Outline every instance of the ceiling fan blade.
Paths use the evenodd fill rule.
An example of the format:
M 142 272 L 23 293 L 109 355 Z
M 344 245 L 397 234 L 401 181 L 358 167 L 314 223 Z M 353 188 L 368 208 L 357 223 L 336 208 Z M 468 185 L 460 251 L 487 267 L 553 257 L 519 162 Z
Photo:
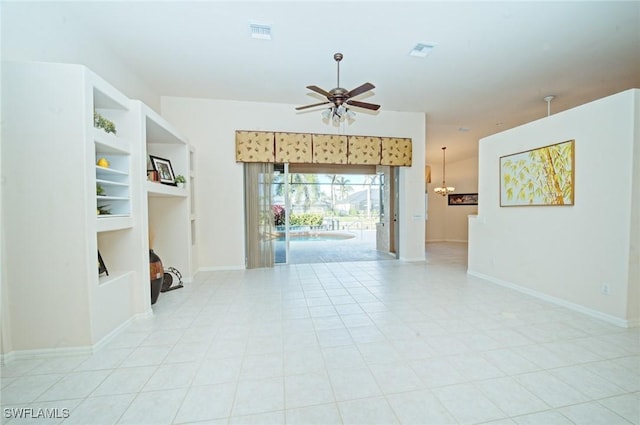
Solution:
M 350 97 L 354 97 L 358 95 L 373 89 L 376 87 L 374 85 L 368 82 L 367 82 L 356 88 L 355 88 L 346 94 Z
M 324 96 L 328 98 L 332 95 L 328 92 L 314 85 L 310 85 L 312 86 L 307 86 L 306 88 Z
M 298 107 L 294 108 L 297 110 L 301 110 L 313 107 L 327 104 L 332 103 L 329 101 L 325 101 L 327 102 L 322 102 L 314 104 Z
M 348 100 L 346 103 L 349 105 L 372 110 L 378 110 L 380 107 L 380 105 L 364 102 L 353 100 Z

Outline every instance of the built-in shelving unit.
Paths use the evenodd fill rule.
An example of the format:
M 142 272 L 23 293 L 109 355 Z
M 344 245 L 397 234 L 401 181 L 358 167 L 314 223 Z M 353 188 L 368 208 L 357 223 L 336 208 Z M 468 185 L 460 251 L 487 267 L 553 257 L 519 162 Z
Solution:
M 189 175 L 190 149 L 184 138 L 159 115 L 138 101 L 133 101 L 82 65 L 3 62 L 2 83 L 2 102 L 12 108 L 4 108 L 2 133 L 3 145 L 3 204 L 12 206 L 4 210 L 6 258 L 3 271 L 9 295 L 8 305 L 16 307 L 3 314 L 3 335 L 10 335 L 5 346 L 8 351 L 61 350 L 95 346 L 136 315 L 151 314 L 149 266 L 149 228 L 155 228 L 155 246 L 165 265 L 178 268 L 186 278 L 191 276 L 191 178 L 183 189 L 146 180 L 148 154 L 170 159 L 176 174 Z M 94 126 L 94 111 L 113 123 L 115 135 Z M 98 251 L 108 269 L 108 275 L 98 271 Z
M 145 184 L 145 188 L 149 197 L 185 197 L 189 196 L 189 192 L 184 188 L 180 188 L 156 182 L 147 181 Z
M 101 231 L 112 230 L 116 230 L 122 228 L 131 227 L 131 220 L 124 220 L 118 223 L 101 223 L 107 220 L 111 221 L 115 218 L 131 217 L 130 186 L 130 154 L 125 151 L 116 151 L 112 146 L 96 142 L 95 145 L 95 162 L 102 158 L 108 161 L 109 167 L 95 165 L 95 173 L 96 191 L 99 186 L 102 190 L 103 194 L 96 194 L 96 213 Z
M 136 208 L 135 200 L 140 186 L 134 177 L 136 156 L 134 147 L 137 141 L 135 130 L 135 119 L 130 100 L 95 74 L 85 69 L 87 77 L 86 91 L 92 100 L 88 113 L 92 116 L 97 113 L 114 124 L 116 133 L 110 133 L 92 125 L 88 133 L 91 138 L 87 152 L 86 161 L 88 171 L 87 190 L 92 191 L 96 204 L 87 207 L 89 217 L 93 217 L 96 249 L 104 260 L 108 273 L 99 274 L 97 269 L 89 271 L 95 275 L 90 277 L 90 307 L 95 329 L 93 334 L 106 335 L 117 326 L 135 315 L 148 311 L 144 298 L 145 285 L 137 274 L 140 269 L 140 262 L 143 257 L 138 251 L 142 246 L 139 227 L 140 208 Z M 95 244 L 91 238 L 88 242 L 88 250 Z M 102 188 L 102 194 L 98 194 L 97 187 Z M 100 160 L 106 160 L 106 165 L 101 165 Z
M 97 206 L 110 210 L 113 216 L 130 216 L 131 211 L 130 202 L 130 147 L 124 142 L 116 138 L 107 138 L 100 134 L 103 131 L 99 129 L 94 129 L 95 153 L 95 162 L 97 165 L 98 160 L 103 158 L 108 161 L 110 167 L 95 165 L 95 171 L 96 185 L 99 185 L 104 191 L 103 195 L 96 194 Z M 110 214 L 98 214 L 98 219 L 109 218 Z
M 144 187 L 146 194 L 146 214 L 143 219 L 149 233 L 148 248 L 153 250 L 161 258 L 164 268 L 174 267 L 180 271 L 185 281 L 191 280 L 192 272 L 191 242 L 190 221 L 190 192 L 191 182 L 188 178 L 184 188 L 152 181 L 146 181 Z M 174 176 L 182 175 L 186 178 L 190 173 L 190 148 L 185 138 L 169 123 L 157 113 L 143 104 L 139 103 L 143 135 L 142 156 L 144 165 L 151 167 L 150 156 L 160 157 L 170 162 Z

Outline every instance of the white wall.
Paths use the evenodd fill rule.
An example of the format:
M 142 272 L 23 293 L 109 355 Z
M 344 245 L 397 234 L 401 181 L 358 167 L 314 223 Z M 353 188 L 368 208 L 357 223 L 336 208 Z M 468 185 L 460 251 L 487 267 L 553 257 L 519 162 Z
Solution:
M 638 126 L 640 122 L 637 106 L 640 91 L 634 90 L 612 96 L 482 139 L 479 148 L 479 215 L 470 221 L 468 265 L 469 273 L 528 292 L 623 325 L 633 324 L 639 320 L 638 310 L 638 223 L 632 223 L 632 205 L 634 216 L 638 217 Z M 563 207 L 522 207 L 500 208 L 499 203 L 499 157 L 505 155 L 564 141 L 575 138 L 575 205 Z M 610 285 L 611 295 L 605 295 L 600 292 L 603 283 Z M 632 186 L 633 174 L 636 184 Z
M 627 317 L 632 318 L 640 318 L 640 95 L 636 95 L 634 108 L 636 125 L 633 137 L 634 142 L 633 153 L 632 203 L 630 228 L 629 271 L 629 284 L 627 308 Z
M 442 184 L 442 157 L 439 164 L 431 163 L 431 183 L 427 185 L 429 198 L 428 205 L 428 219 L 426 225 L 426 242 L 448 241 L 455 242 L 468 242 L 468 216 L 477 213 L 477 206 L 448 206 L 448 197 L 444 197 L 435 193 L 434 189 Z M 478 162 L 476 157 L 450 163 L 446 162 L 446 185 L 455 187 L 455 193 L 478 193 Z
M 4 266 L 4 261 L 6 249 L 5 246 L 5 230 L 3 214 L 3 198 L 4 182 L 2 165 L 2 161 L 0 160 L 0 319 L 2 323 L 0 325 L 0 353 L 4 353 L 11 349 L 11 342 L 10 321 L 9 306 L 8 297 L 9 299 L 8 284 L 6 278 L 6 270 Z M 6 106 L 0 101 L 0 123 L 3 116 L 3 108 Z M 2 158 L 2 144 L 0 139 L 0 159 Z M 2 98 L 2 84 L 0 84 L 0 99 Z M 0 82 L 2 76 L 0 67 Z
M 244 233 L 243 166 L 235 162 L 235 130 L 282 131 L 337 134 L 341 129 L 323 123 L 319 111 L 295 112 L 295 105 L 168 97 L 162 97 L 162 115 L 179 129 L 196 149 L 196 205 L 198 244 L 198 254 L 197 263 L 200 269 L 244 268 Z M 354 123 L 345 127 L 342 134 L 406 137 L 413 139 L 413 166 L 400 168 L 400 258 L 406 260 L 424 260 L 424 148 L 425 144 L 424 127 L 424 113 L 402 113 L 385 111 L 375 115 L 359 112 Z
M 146 85 L 145 81 L 125 65 L 115 52 L 97 38 L 94 33 L 61 7 L 60 4 L 49 4 L 45 2 L 0 2 L 0 23 L 2 47 L 1 52 L 2 60 L 52 62 L 79 64 L 84 65 L 117 88 L 129 98 L 138 99 L 157 111 L 159 110 L 160 96 Z

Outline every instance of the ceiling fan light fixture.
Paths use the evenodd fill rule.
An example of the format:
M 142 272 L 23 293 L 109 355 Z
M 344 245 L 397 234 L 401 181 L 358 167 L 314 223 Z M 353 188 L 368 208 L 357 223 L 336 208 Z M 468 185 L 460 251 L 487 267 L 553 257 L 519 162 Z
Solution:
M 351 124 L 355 119 L 356 114 L 346 106 L 341 105 L 338 107 L 333 106 L 322 111 L 321 115 L 323 120 L 328 123 L 331 122 L 335 125 L 338 125 L 342 122 L 347 121 Z
M 334 124 L 336 125 L 340 123 L 342 119 L 342 118 L 339 114 L 338 116 L 337 109 L 336 111 L 334 107 L 334 112 L 332 118 Z
M 436 46 L 436 43 L 429 42 L 431 43 L 418 43 L 413 47 L 409 53 L 410 56 L 424 58 L 428 56 Z

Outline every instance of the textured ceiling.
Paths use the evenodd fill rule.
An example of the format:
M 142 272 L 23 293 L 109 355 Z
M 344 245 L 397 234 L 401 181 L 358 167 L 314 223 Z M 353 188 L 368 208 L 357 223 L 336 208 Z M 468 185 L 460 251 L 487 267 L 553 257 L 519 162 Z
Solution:
M 376 85 L 374 91 L 357 99 L 382 105 L 381 110 L 424 112 L 427 116 L 427 162 L 440 163 L 441 147 L 446 145 L 448 162 L 477 155 L 477 139 L 545 116 L 548 108 L 543 98 L 551 93 L 556 96 L 551 105 L 552 114 L 629 88 L 640 87 L 640 2 L 528 2 L 378 1 L 220 2 L 204 1 L 140 2 L 120 1 L 116 2 L 48 2 L 48 7 L 54 7 L 112 47 L 121 60 L 159 94 L 307 105 L 319 101 L 304 87 L 313 84 L 328 90 L 336 86 L 334 52 L 343 52 L 340 86 L 350 89 L 368 81 Z M 251 21 L 273 24 L 272 41 L 250 39 L 248 26 Z M 426 59 L 407 55 L 417 42 L 433 42 L 438 45 Z

